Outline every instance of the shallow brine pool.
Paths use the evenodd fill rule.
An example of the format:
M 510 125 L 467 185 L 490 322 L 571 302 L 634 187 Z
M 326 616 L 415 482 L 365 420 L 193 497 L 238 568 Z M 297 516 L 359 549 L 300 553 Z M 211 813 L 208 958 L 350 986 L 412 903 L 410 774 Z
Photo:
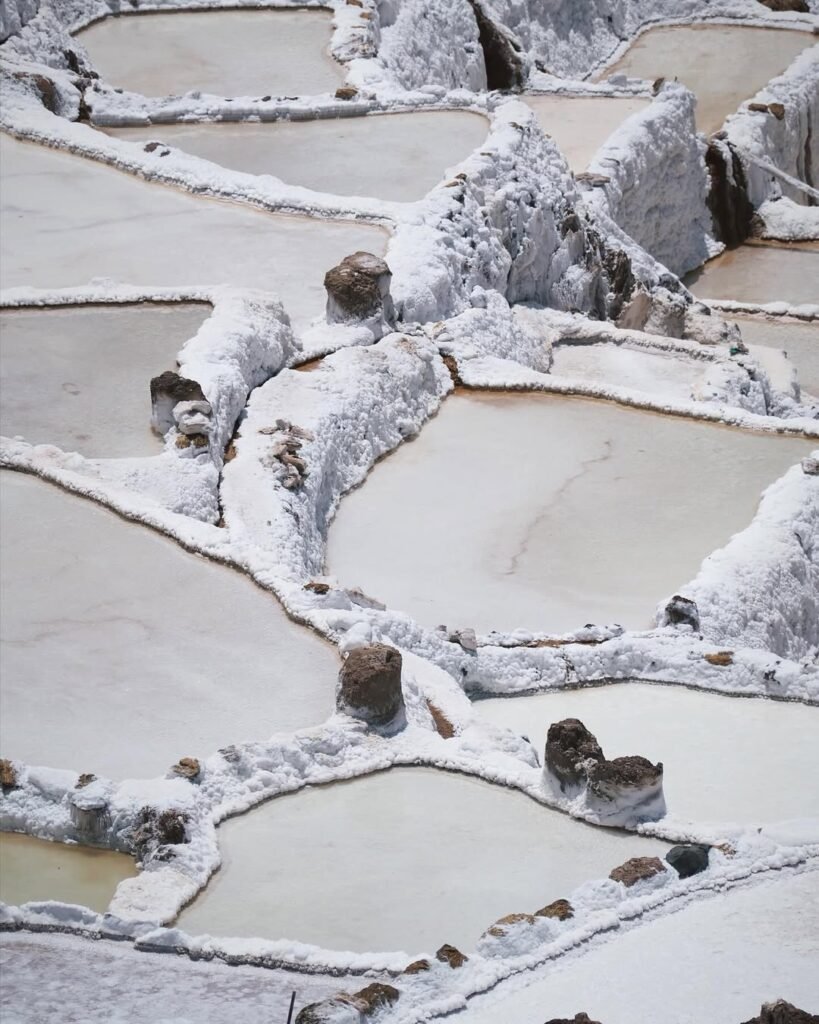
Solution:
M 551 375 L 599 385 L 635 390 L 651 397 L 684 400 L 690 399 L 703 378 L 708 364 L 691 359 L 607 343 L 589 345 L 571 344 L 554 345 Z
M 424 624 L 506 630 L 518 628 L 558 632 L 593 623 L 617 623 L 630 628 L 649 628 L 656 605 L 696 575 L 703 559 L 751 521 L 762 490 L 811 450 L 810 441 L 746 433 L 714 425 L 622 408 L 610 403 L 547 396 L 459 393 L 447 399 L 437 417 L 428 423 L 415 441 L 403 445 L 376 467 L 363 486 L 344 499 L 329 532 L 328 569 L 347 585 L 356 585 L 394 609 L 407 612 Z
M 7 832 L 0 832 L 0 901 L 13 905 L 20 905 L 27 902 L 53 900 L 87 907 L 101 913 L 105 912 L 119 882 L 137 875 L 134 859 L 124 854 L 79 845 L 58 843 Z
M 77 34 L 78 39 L 86 49 L 96 69 L 107 83 L 149 96 L 180 94 L 195 90 L 227 97 L 298 96 L 333 92 L 343 79 L 343 69 L 327 53 L 332 31 L 332 14 L 326 11 L 281 11 L 218 10 L 214 11 L 154 13 L 105 18 Z
M 547 96 L 525 96 L 525 101 L 536 113 L 538 122 L 545 133 L 551 136 L 564 154 L 571 169 L 577 173 L 585 170 L 601 147 L 618 127 L 630 116 L 648 106 L 649 100 L 637 98 Z
M 150 378 L 175 367 L 178 351 L 192 338 L 211 311 L 207 304 L 142 304 L 138 305 L 79 306 L 39 309 L 7 310 L 0 312 L 0 335 L 3 344 L 0 359 L 0 432 L 7 436 L 21 436 L 32 444 L 47 443 L 91 457 L 116 457 L 153 455 L 162 450 L 162 439 L 151 430 Z
M 272 214 L 235 204 L 193 196 L 169 187 L 149 183 L 93 161 L 0 136 L 0 181 L 3 191 L 0 243 L 0 287 L 27 286 L 49 288 L 85 285 L 95 278 L 146 286 L 201 286 L 225 284 L 277 293 L 298 330 L 324 312 L 326 299 L 323 285 L 324 273 L 353 251 L 362 250 L 384 255 L 388 234 L 376 226 L 314 218 Z
M 736 111 L 743 101 L 751 98 L 772 79 L 785 71 L 795 58 L 814 42 L 812 35 L 803 31 L 711 24 L 658 27 L 643 33 L 616 63 L 606 68 L 600 77 L 622 74 L 652 80 L 662 77 L 669 81 L 678 79 L 697 95 L 697 128 L 709 135 L 718 130 L 728 116 Z
M 760 358 L 764 352 L 774 350 L 786 353 L 790 365 L 795 368 L 803 399 L 808 396 L 819 397 L 819 324 L 749 318 L 734 318 L 741 330 L 743 338 L 749 345 L 753 354 Z
M 686 277 L 685 282 L 697 298 L 741 301 L 759 305 L 775 302 L 784 302 L 790 304 L 819 304 L 819 243 L 800 242 L 785 246 L 763 243 L 746 244 L 723 253 Z
M 289 183 L 336 195 L 370 196 L 391 201 L 417 201 L 442 180 L 446 169 L 464 160 L 486 137 L 489 123 L 485 117 L 464 111 L 419 112 L 410 114 L 392 114 L 292 122 L 284 121 L 260 124 L 179 124 L 105 130 L 110 134 L 132 141 L 156 140 L 227 167 L 254 174 L 271 174 Z
M 621 684 L 548 694 L 478 701 L 475 706 L 480 716 L 528 737 L 542 754 L 549 724 L 567 718 L 579 718 L 595 734 L 608 758 L 636 754 L 664 764 L 664 790 L 669 814 L 702 822 L 760 824 L 807 816 L 819 817 L 819 746 L 815 741 L 819 724 L 819 711 L 798 705 L 763 700 L 737 699 L 662 685 Z
M 333 647 L 288 620 L 275 598 L 238 573 L 184 551 L 167 538 L 31 476 L 6 471 L 0 474 L 0 558 L 2 562 L 2 646 L 0 650 L 0 748 L 5 758 L 118 778 L 159 776 L 182 756 L 206 757 L 225 745 L 319 724 L 334 712 L 334 687 L 339 664 Z
M 662 854 L 668 844 L 577 822 L 518 793 L 469 778 L 425 769 L 395 769 L 385 773 L 283 796 L 220 826 L 218 836 L 223 865 L 204 891 L 179 917 L 179 927 L 191 934 L 288 938 L 331 948 L 364 951 L 434 952 L 446 941 L 468 951 L 495 920 L 512 912 L 532 913 L 590 879 L 601 877 L 631 856 Z

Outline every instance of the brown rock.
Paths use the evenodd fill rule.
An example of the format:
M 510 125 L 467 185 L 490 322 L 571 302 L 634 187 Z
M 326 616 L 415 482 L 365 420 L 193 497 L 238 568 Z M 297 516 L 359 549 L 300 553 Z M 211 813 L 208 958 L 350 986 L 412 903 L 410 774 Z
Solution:
M 769 107 L 767 104 L 756 102 L 752 102 L 748 104 L 748 110 L 754 112 L 769 113 Z
M 419 959 L 409 964 L 402 973 L 412 975 L 428 971 L 431 969 L 430 961 L 426 959 Z
M 356 1001 L 365 1015 L 369 1015 L 379 1009 L 390 1006 L 397 1002 L 400 996 L 399 990 L 392 986 L 387 984 L 377 982 L 369 985 L 355 994 Z
M 617 882 L 622 882 L 626 887 L 630 887 L 641 881 L 649 879 L 667 870 L 662 861 L 656 857 L 636 857 L 630 859 L 610 872 L 609 878 Z
M 394 648 L 381 644 L 372 644 L 367 646 L 355 648 L 349 654 L 340 669 L 336 701 L 338 710 L 376 726 L 389 724 L 403 712 L 404 704 L 401 682 L 402 660 L 401 654 Z
M 310 581 L 304 585 L 303 589 L 320 595 L 324 595 L 328 593 L 330 589 L 329 584 L 317 581 Z
M 146 806 L 142 808 L 131 836 L 131 843 L 137 856 L 143 860 L 156 855 L 163 847 L 182 844 L 188 842 L 186 827 L 188 819 L 186 813 L 172 809 L 168 809 L 158 814 L 154 808 Z
M 786 111 L 784 105 L 777 102 L 773 102 L 768 105 L 770 112 L 780 121 L 784 120 Z
M 454 727 L 441 710 L 433 703 L 427 700 L 427 707 L 433 719 L 436 730 L 441 737 L 445 739 L 450 739 L 455 735 L 455 731 Z
M 730 666 L 733 662 L 733 652 L 729 651 L 721 651 L 719 652 L 705 654 L 704 659 L 709 663 L 716 666 Z
M 444 944 L 436 953 L 436 959 L 449 965 L 453 969 L 460 968 L 469 958 L 452 945 L 448 944 Z
M 468 0 L 474 13 L 478 28 L 480 45 L 483 51 L 487 80 L 487 85 L 490 90 L 518 90 L 522 87 L 524 75 L 523 66 L 519 53 L 519 45 L 504 26 L 494 20 L 477 0 Z
M 600 1024 L 600 1022 L 591 1020 L 585 1012 L 580 1012 L 570 1019 L 568 1018 L 553 1019 L 549 1021 L 545 1022 L 545 1024 Z
M 508 930 L 512 927 L 518 924 L 525 923 L 531 925 L 535 923 L 535 916 L 524 913 L 513 913 L 501 918 L 492 925 L 484 934 L 495 937 L 501 937 L 507 934 Z
M 351 100 L 358 95 L 358 90 L 352 86 L 340 86 L 335 93 L 335 98 L 343 100 Z
M 662 779 L 663 771 L 662 762 L 655 765 L 649 760 L 639 755 L 631 755 L 608 760 L 598 761 L 590 766 L 588 774 L 589 787 L 594 791 L 616 788 L 620 790 L 628 788 L 642 789 L 653 786 Z
M 80 789 L 84 788 L 97 779 L 96 775 L 92 773 L 81 773 L 75 785 L 75 789 Z
M 198 777 L 201 772 L 201 765 L 197 758 L 183 757 L 170 769 L 177 775 L 192 780 Z
M 541 917 L 552 918 L 563 921 L 574 917 L 574 911 L 570 902 L 565 899 L 558 899 L 547 906 L 535 912 L 535 917 Z
M 450 355 L 444 355 L 442 358 L 445 365 L 450 374 L 452 381 L 455 386 L 460 386 L 463 382 L 460 376 L 458 365 L 454 356 Z
M 586 780 L 589 764 L 603 760 L 603 752 L 596 738 L 579 719 L 566 719 L 550 725 L 547 735 L 547 741 L 545 749 L 545 763 L 547 768 L 559 782 L 562 790 L 567 785 L 576 785 Z
M 4 792 L 14 789 L 18 787 L 18 781 L 17 772 L 12 762 L 7 759 L 0 759 L 0 786 Z
M 391 270 L 383 259 L 365 252 L 357 252 L 345 258 L 325 275 L 324 283 L 327 294 L 327 320 L 331 323 L 354 319 L 368 319 L 383 313 L 386 321 L 394 322 L 394 315 L 390 293 Z
M 764 1004 L 761 1009 L 760 1015 L 744 1023 L 746 1024 L 819 1024 L 819 1016 L 799 1009 L 793 1005 L 783 1000 L 777 1000 L 776 1002 Z

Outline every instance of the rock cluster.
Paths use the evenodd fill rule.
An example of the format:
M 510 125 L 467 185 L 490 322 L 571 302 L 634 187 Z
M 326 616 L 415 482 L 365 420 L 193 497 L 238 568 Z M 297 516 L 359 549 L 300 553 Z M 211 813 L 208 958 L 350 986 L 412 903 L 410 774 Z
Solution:
M 352 649 L 340 669 L 336 698 L 337 709 L 372 726 L 381 727 L 399 724 L 403 721 L 404 701 L 401 683 L 402 659 L 400 652 L 394 648 L 381 644 L 373 644 Z
M 304 442 L 315 440 L 314 436 L 310 431 L 278 418 L 275 427 L 261 429 L 259 433 L 277 435 L 267 455 L 269 465 L 279 468 L 281 484 L 289 490 L 298 490 L 303 484 L 308 474 L 307 465 L 301 453 Z

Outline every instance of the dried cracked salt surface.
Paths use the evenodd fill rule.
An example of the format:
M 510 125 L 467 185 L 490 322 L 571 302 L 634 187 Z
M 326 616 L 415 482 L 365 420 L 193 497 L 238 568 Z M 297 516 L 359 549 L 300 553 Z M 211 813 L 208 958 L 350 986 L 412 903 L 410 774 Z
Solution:
M 602 877 L 632 855 L 661 855 L 668 847 L 664 842 L 578 823 L 513 791 L 459 775 L 416 768 L 400 769 L 281 797 L 219 826 L 222 866 L 201 895 L 181 914 L 178 926 L 191 934 L 284 937 L 333 949 L 388 950 L 432 954 L 445 940 L 464 950 L 473 949 L 481 934 L 497 919 L 512 912 L 532 912 L 566 895 L 588 878 Z
M 3 310 L 0 314 L 3 354 L 0 364 L 0 423 L 3 435 L 22 436 L 32 444 L 46 443 L 90 457 L 110 458 L 159 454 L 163 440 L 150 429 L 151 404 L 148 384 L 151 378 L 175 366 L 178 351 L 194 336 L 212 309 L 206 304 L 144 304 L 106 306 L 71 306 L 47 309 Z
M 196 90 L 221 96 L 310 95 L 334 91 L 343 79 L 342 69 L 327 53 L 332 27 L 332 15 L 326 11 L 233 11 L 221 10 L 138 14 L 103 19 L 76 35 L 104 77 L 112 84 L 148 96 L 163 96 Z
M 338 658 L 332 646 L 290 621 L 274 597 L 240 574 L 186 552 L 170 540 L 32 476 L 0 472 L 2 580 L 2 672 L 0 742 L 4 757 L 121 779 L 160 776 L 182 756 L 207 756 L 226 744 L 316 725 L 332 714 Z
M 378 465 L 363 486 L 344 498 L 329 532 L 327 565 L 332 574 L 427 624 L 470 627 L 479 631 L 523 629 L 557 632 L 576 629 L 589 622 L 648 628 L 657 603 L 695 575 L 703 559 L 751 521 L 761 491 L 813 447 L 808 441 L 764 436 L 583 400 L 538 396 L 463 393 L 453 395 L 413 442 L 404 445 Z

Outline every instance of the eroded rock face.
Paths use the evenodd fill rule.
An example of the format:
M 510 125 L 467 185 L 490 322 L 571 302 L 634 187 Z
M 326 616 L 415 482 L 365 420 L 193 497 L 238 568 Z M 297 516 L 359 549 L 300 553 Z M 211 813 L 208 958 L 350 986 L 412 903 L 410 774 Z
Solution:
M 589 765 L 603 760 L 603 752 L 595 736 L 577 719 L 566 719 L 549 726 L 545 751 L 545 765 L 549 772 L 559 781 L 562 792 L 568 787 L 573 787 L 585 782 Z
M 743 1024 L 819 1024 L 819 1015 L 804 1011 L 783 1000 L 777 1000 L 776 1002 L 766 1004 L 761 1008 L 760 1015 Z
M 395 722 L 404 714 L 404 703 L 401 682 L 402 658 L 400 652 L 384 644 L 372 644 L 351 650 L 342 666 L 339 675 L 336 703 L 338 710 L 376 726 L 385 726 Z
M 167 371 L 151 379 L 150 386 L 152 409 L 151 423 L 154 430 L 163 436 L 175 425 L 174 410 L 179 403 L 198 402 L 206 402 L 206 398 L 199 383 L 183 377 L 172 371 Z
M 647 880 L 668 870 L 658 857 L 637 857 L 630 859 L 610 872 L 609 878 L 617 882 L 622 882 L 626 887 L 630 887 L 641 881 Z
M 470 959 L 455 947 L 449 944 L 444 944 L 436 953 L 436 959 L 447 964 L 453 969 L 459 968 Z
M 373 254 L 359 251 L 349 256 L 325 275 L 324 283 L 327 293 L 326 318 L 328 323 L 348 323 L 352 321 L 364 322 L 373 332 L 376 338 L 380 338 L 395 326 L 395 313 L 390 292 L 391 272 L 386 262 Z
M 702 844 L 682 844 L 673 847 L 666 855 L 665 859 L 677 872 L 681 878 L 686 878 L 707 870 L 709 863 L 709 846 Z

